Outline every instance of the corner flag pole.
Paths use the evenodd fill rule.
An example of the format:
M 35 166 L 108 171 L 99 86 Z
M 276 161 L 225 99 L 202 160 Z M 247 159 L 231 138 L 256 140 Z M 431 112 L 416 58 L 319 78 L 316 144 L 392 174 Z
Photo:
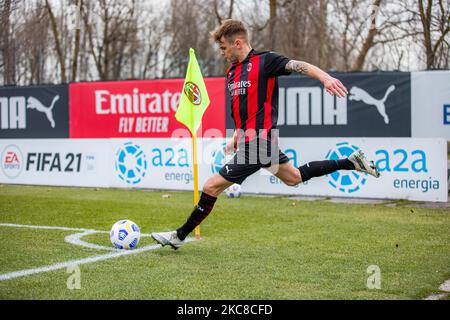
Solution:
M 192 133 L 192 138 L 193 158 L 193 166 L 194 186 L 194 206 L 198 204 L 199 201 L 198 174 L 197 151 L 197 142 L 196 144 L 197 138 L 195 132 L 193 135 Z M 200 226 L 196 226 L 195 231 L 195 236 L 198 241 L 200 238 Z
M 189 53 L 189 61 L 185 81 L 183 85 L 183 89 L 181 94 L 179 106 L 175 115 L 176 119 L 187 127 L 191 133 L 192 139 L 193 163 L 194 189 L 194 206 L 198 204 L 199 200 L 197 149 L 197 141 L 196 133 L 201 124 L 203 115 L 210 103 L 209 97 L 206 88 L 197 59 L 196 59 L 194 49 L 190 48 Z M 200 239 L 200 228 L 198 225 L 195 229 L 195 233 L 196 239 Z
M 193 196 L 194 206 L 198 205 L 199 199 L 198 174 L 197 150 L 197 141 L 196 130 L 191 130 L 192 140 L 193 164 L 193 168 L 194 188 L 194 198 Z M 195 227 L 195 237 L 198 241 L 200 238 L 200 225 L 199 225 Z M 188 73 L 189 71 L 189 78 L 191 78 L 192 68 L 189 68 Z M 192 112 L 190 113 L 191 117 L 192 117 Z

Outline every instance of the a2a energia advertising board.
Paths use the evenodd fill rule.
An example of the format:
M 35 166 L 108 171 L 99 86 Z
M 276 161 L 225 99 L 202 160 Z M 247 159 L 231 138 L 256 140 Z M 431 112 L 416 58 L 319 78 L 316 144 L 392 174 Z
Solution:
M 162 138 L 148 139 L 129 139 L 125 139 L 15 140 L 0 140 L 1 167 L 0 172 L 0 183 L 50 185 L 166 189 L 171 190 L 193 190 L 191 140 Z M 448 194 L 447 179 L 447 145 L 445 139 L 377 138 L 285 138 L 280 140 L 281 148 L 296 167 L 310 161 L 348 157 L 355 150 L 362 149 L 369 158 L 373 159 L 380 170 L 381 177 L 377 178 L 355 171 L 341 171 L 311 180 L 295 187 L 288 187 L 270 173 L 263 169 L 247 179 L 242 186 L 244 193 L 263 193 L 274 194 L 393 199 L 403 199 L 429 201 L 447 201 Z M 227 159 L 223 151 L 224 139 L 198 139 L 199 189 L 212 174 L 217 173 Z

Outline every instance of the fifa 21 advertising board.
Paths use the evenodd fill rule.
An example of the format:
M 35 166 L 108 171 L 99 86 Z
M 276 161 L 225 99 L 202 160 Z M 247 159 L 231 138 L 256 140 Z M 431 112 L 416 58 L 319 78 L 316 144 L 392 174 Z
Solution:
M 91 139 L 87 141 L 63 139 L 14 139 L 8 140 L 2 139 L 0 143 L 1 166 L 0 171 L 0 183 L 66 186 L 108 187 L 109 170 L 104 166 L 108 161 L 110 147 L 108 141 Z
M 53 86 L 8 87 L 0 87 L 0 139 L 9 138 L 69 138 L 68 85 L 55 85 Z
M 0 182 L 7 183 L 134 188 L 169 189 L 174 190 L 193 190 L 191 139 L 70 139 L 63 142 L 56 140 L 0 140 L 1 159 Z M 368 157 L 375 161 L 381 173 L 381 177 L 377 179 L 366 174 L 354 171 L 339 171 L 330 175 L 316 178 L 295 187 L 288 187 L 275 177 L 263 169 L 247 179 L 242 185 L 243 193 L 256 193 L 366 198 L 399 199 L 430 201 L 447 201 L 448 194 L 447 183 L 447 145 L 445 139 L 377 138 L 285 138 L 280 140 L 281 149 L 296 167 L 311 161 L 348 157 L 354 150 L 362 149 Z M 223 148 L 225 143 L 223 139 L 198 139 L 199 187 L 213 174 L 218 172 L 229 157 L 224 155 Z
M 160 138 L 170 137 L 178 129 L 185 129 L 185 126 L 178 122 L 175 118 L 183 86 L 184 79 L 166 79 L 162 80 L 122 81 L 78 83 L 70 84 L 69 88 L 70 94 L 70 138 L 119 138 L 123 137 Z M 202 126 L 199 130 L 198 136 L 223 137 L 225 133 L 225 78 L 205 78 L 205 82 L 211 102 L 203 117 Z
M 67 139 L 63 140 L 53 139 L 17 139 L 7 140 L 0 140 L 0 183 L 13 184 L 24 184 L 68 186 L 105 187 L 146 188 L 183 190 L 192 190 L 193 186 L 191 139 Z M 215 150 L 216 146 L 215 139 L 206 139 L 210 144 L 199 143 L 199 154 L 209 153 L 204 146 L 208 145 Z M 201 181 L 206 181 L 208 174 L 208 170 L 201 170 Z M 212 157 L 205 157 L 206 161 L 210 161 Z M 204 160 L 200 165 L 202 169 Z

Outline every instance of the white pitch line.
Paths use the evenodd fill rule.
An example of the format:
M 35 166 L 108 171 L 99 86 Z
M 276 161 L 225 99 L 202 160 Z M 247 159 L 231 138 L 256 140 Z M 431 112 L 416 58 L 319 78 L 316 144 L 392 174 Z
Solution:
M 58 226 L 44 226 L 28 225 L 18 224 L 0 223 L 0 228 L 1 226 L 8 227 L 26 228 L 35 229 L 53 230 L 72 231 L 79 231 L 97 233 L 110 233 L 107 231 L 103 231 L 91 229 L 81 228 L 60 227 Z M 149 237 L 152 235 L 148 234 L 142 234 L 141 232 L 141 237 Z
M 82 246 L 87 248 L 101 250 L 113 251 L 117 251 L 120 250 L 113 247 L 108 247 L 94 244 L 83 241 L 79 238 L 89 235 L 99 233 L 95 231 L 83 231 L 85 232 L 73 234 L 65 237 L 64 241 L 71 244 Z
M 160 244 L 146 246 L 138 249 L 131 250 L 127 250 L 94 256 L 87 258 L 82 259 L 72 260 L 65 262 L 38 268 L 28 269 L 13 272 L 2 274 L 0 274 L 0 281 L 8 280 L 20 277 L 27 276 L 34 274 L 53 271 L 55 270 L 67 268 L 71 266 L 77 266 L 81 265 L 105 260 L 122 256 L 136 254 L 147 251 L 157 249 L 161 247 Z
M 1 274 L 0 275 L 0 281 L 10 280 L 16 278 L 40 273 L 53 271 L 70 267 L 71 266 L 76 266 L 96 262 L 128 255 L 136 254 L 152 250 L 155 250 L 162 247 L 160 244 L 155 244 L 132 250 L 125 250 L 111 249 L 115 251 L 107 254 L 98 255 L 86 258 L 73 260 L 68 261 L 38 268 L 27 269 Z M 97 233 L 107 233 L 109 232 L 89 229 L 60 227 L 54 226 L 36 226 L 30 225 L 8 224 L 0 224 L 0 226 L 11 227 L 54 230 L 75 231 L 82 231 L 84 232 L 68 236 L 64 239 L 71 244 L 86 246 L 90 248 L 103 250 L 107 247 L 99 246 L 82 241 L 79 238 L 86 235 Z M 186 238 L 185 242 L 190 242 L 196 240 L 193 238 Z M 151 236 L 146 234 L 140 234 L 146 237 Z
M 108 247 L 94 244 L 86 242 L 82 240 L 81 241 L 81 237 L 97 233 L 107 233 L 109 232 L 105 232 L 93 230 L 86 230 L 85 232 L 73 234 L 65 237 L 64 241 L 68 243 L 92 249 L 100 250 L 113 251 L 121 251 L 121 250 L 114 247 Z M 149 234 L 141 234 L 141 237 L 151 237 L 151 235 Z
M 17 224 L 1 223 L 0 226 L 11 227 L 23 228 L 40 229 L 55 230 L 72 231 L 97 231 L 91 229 L 79 228 L 60 227 L 58 226 L 43 226 L 29 225 Z M 104 233 L 107 231 L 98 231 L 96 232 L 100 232 Z

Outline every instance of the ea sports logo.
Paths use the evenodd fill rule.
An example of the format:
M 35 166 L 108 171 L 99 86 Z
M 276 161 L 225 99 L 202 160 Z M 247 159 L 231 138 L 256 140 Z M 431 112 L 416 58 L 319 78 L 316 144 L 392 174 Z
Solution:
M 195 105 L 200 105 L 201 101 L 201 93 L 199 88 L 195 83 L 191 82 L 186 82 L 185 86 L 184 87 L 184 92 L 189 100 L 189 101 Z
M 13 179 L 19 176 L 23 169 L 23 158 L 22 154 L 20 150 L 17 146 L 13 145 L 8 145 L 3 151 L 1 157 L 1 168 L 3 173 L 8 177 Z
M 145 154 L 139 145 L 135 144 L 131 142 L 127 142 L 121 147 L 117 150 L 116 154 L 115 165 L 115 169 L 118 174 L 118 177 L 125 182 L 133 185 L 138 184 L 145 177 L 147 169 L 147 162 Z
M 345 170 L 340 170 L 328 175 L 328 182 L 333 188 L 337 189 L 342 192 L 350 194 L 355 192 L 359 190 L 365 183 L 367 179 L 367 173 L 363 173 L 355 171 Z M 336 147 L 328 151 L 326 158 L 330 160 L 336 160 L 348 157 L 355 151 L 359 150 L 360 148 L 347 142 L 346 142 L 336 144 Z

